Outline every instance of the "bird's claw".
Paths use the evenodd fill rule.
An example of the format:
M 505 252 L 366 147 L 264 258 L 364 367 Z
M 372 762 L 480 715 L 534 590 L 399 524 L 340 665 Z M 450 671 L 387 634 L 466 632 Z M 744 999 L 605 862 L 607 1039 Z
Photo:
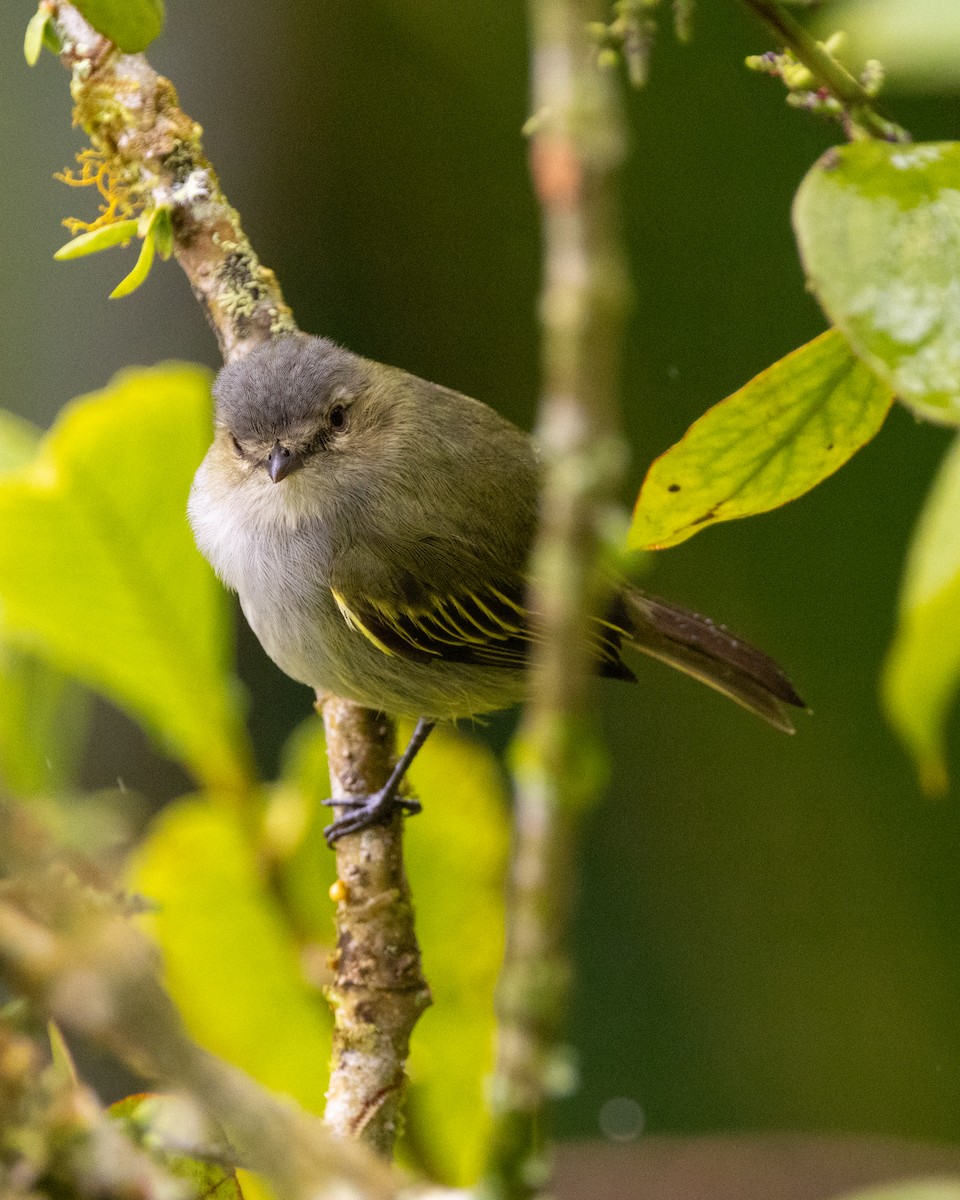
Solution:
M 323 832 L 328 845 L 333 846 L 338 839 L 347 834 L 358 832 L 377 824 L 388 822 L 397 810 L 409 815 L 414 815 L 423 811 L 420 802 L 414 799 L 399 797 L 384 788 L 379 792 L 366 796 L 322 800 L 322 805 L 350 810 L 326 827 Z

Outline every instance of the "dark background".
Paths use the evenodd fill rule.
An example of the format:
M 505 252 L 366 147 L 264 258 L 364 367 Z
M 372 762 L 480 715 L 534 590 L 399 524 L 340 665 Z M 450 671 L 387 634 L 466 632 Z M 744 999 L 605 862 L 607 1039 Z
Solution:
M 641 687 L 604 689 L 602 705 L 614 781 L 588 829 L 577 936 L 579 984 L 572 1025 L 583 1085 L 558 1111 L 565 1136 L 597 1134 L 600 1108 L 615 1096 L 637 1100 L 652 1131 L 799 1129 L 957 1139 L 960 1084 L 957 793 L 940 803 L 925 801 L 877 706 L 877 676 L 894 624 L 898 578 L 909 532 L 948 435 L 896 411 L 875 442 L 816 492 L 774 514 L 715 528 L 654 560 L 651 587 L 721 619 L 778 656 L 815 713 L 788 740 L 686 679 L 641 663 Z M 486 400 L 529 428 L 536 404 L 539 235 L 520 129 L 528 111 L 523 7 L 480 0 L 168 3 L 168 28 L 149 56 L 177 85 L 185 108 L 206 127 L 206 147 L 262 259 L 275 269 L 302 327 Z M 779 86 L 744 70 L 743 57 L 770 44 L 734 3 L 700 5 L 693 45 L 678 48 L 664 30 L 648 90 L 627 100 L 633 146 L 623 188 L 636 303 L 626 334 L 625 418 L 634 450 L 628 504 L 648 464 L 707 407 L 825 326 L 804 288 L 789 225 L 789 201 L 806 168 L 839 133 L 785 107 Z M 86 215 L 90 200 L 51 181 L 82 143 L 70 129 L 67 77 L 49 54 L 28 72 L 19 49 L 32 4 L 8 0 L 0 9 L 0 254 L 0 403 L 47 425 L 69 397 L 102 385 L 117 368 L 177 357 L 218 365 L 215 343 L 176 266 L 156 267 L 146 288 L 121 303 L 105 298 L 133 260 L 115 252 L 74 264 L 54 264 L 63 215 Z M 251 717 L 265 771 L 273 769 L 280 741 L 309 706 L 309 694 L 282 678 L 245 634 L 242 670 L 253 692 Z M 113 783 L 119 764 L 155 797 L 177 784 L 121 719 L 102 713 L 88 781 Z M 888 96 L 888 108 L 920 140 L 956 137 L 960 101 Z M 486 731 L 501 746 L 510 731 L 506 717 Z

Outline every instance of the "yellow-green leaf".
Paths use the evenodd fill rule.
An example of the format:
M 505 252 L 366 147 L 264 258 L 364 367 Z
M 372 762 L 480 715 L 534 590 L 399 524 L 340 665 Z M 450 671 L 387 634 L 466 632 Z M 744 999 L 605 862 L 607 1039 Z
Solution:
M 47 1024 L 47 1030 L 54 1073 L 62 1082 L 76 1085 L 79 1081 L 77 1070 L 72 1056 L 60 1029 L 54 1021 L 50 1020 Z
M 157 905 L 157 911 L 145 920 L 161 949 L 167 985 L 193 1037 L 207 1049 L 242 1068 L 267 1087 L 291 1096 L 311 1112 L 322 1112 L 330 1054 L 329 1014 L 320 993 L 306 983 L 298 957 L 298 948 L 269 889 L 240 817 L 226 806 L 204 799 L 178 801 L 163 812 L 131 864 L 130 885 Z
M 34 656 L 7 645 L 0 639 L 0 790 L 20 798 L 63 791 L 73 782 L 86 728 L 87 699 L 72 680 Z
M 128 219 L 114 222 L 89 231 L 70 240 L 55 252 L 54 258 L 59 261 L 67 261 L 99 252 L 119 244 L 125 244 L 137 235 L 139 222 L 135 219 Z
M 27 26 L 24 39 L 24 57 L 29 66 L 34 66 L 38 60 L 45 40 L 44 35 L 46 27 L 50 20 L 50 12 L 45 8 L 39 8 L 31 18 Z
M 960 81 L 960 29 L 956 0 L 925 0 L 919 4 L 909 4 L 901 0 L 846 0 L 839 4 L 831 4 L 814 25 L 819 36 L 826 37 L 836 30 L 842 30 L 846 36 L 842 57 L 849 63 L 859 63 L 871 58 L 881 62 L 887 75 L 890 88 L 943 93 L 955 91 Z
M 503 955 L 505 876 L 509 845 L 508 807 L 503 777 L 491 752 L 472 739 L 444 729 L 435 731 L 413 764 L 410 774 L 413 791 L 423 801 L 424 813 L 406 822 L 407 869 L 417 908 L 417 927 L 423 955 L 423 968 L 435 1001 L 418 1022 L 411 1040 L 408 1119 L 414 1144 L 426 1154 L 431 1174 L 453 1186 L 469 1186 L 477 1181 L 488 1140 L 490 1122 L 485 1088 L 494 1063 L 494 991 Z
M 86 704 L 77 686 L 52 667 L 0 640 L 0 786 L 15 796 L 26 797 L 63 789 L 71 782 L 85 726 Z M 40 431 L 29 422 L 0 409 L 0 478 L 24 466 L 33 458 L 41 436 Z
M 134 267 L 114 289 L 110 294 L 109 299 L 121 298 L 130 294 L 142 285 L 149 274 L 153 260 L 156 246 L 154 232 L 149 228 L 143 239 L 137 261 Z
M 277 1200 L 276 1194 L 270 1187 L 262 1176 L 242 1168 L 237 1168 L 236 1177 L 241 1189 L 242 1200 Z
M 224 594 L 194 546 L 184 515 L 190 481 L 210 439 L 209 373 L 193 366 L 170 365 L 120 374 L 108 388 L 72 403 L 45 439 L 34 463 L 0 482 L 0 636 L 97 689 L 127 709 L 171 748 L 207 786 L 239 791 L 249 785 L 249 751 L 231 667 L 230 618 Z
M 161 258 L 165 260 L 169 259 L 174 250 L 174 234 L 171 210 L 168 205 L 160 205 L 153 210 L 150 216 L 148 230 L 153 232 L 156 249 Z
M 902 581 L 898 627 L 885 667 L 882 690 L 888 717 L 913 756 L 923 788 L 931 794 L 942 793 L 948 784 L 944 741 L 948 716 L 960 683 L 960 481 L 960 437 L 950 448 L 932 487 L 914 533 Z
M 128 53 L 141 52 L 163 30 L 164 10 L 163 0 L 74 0 L 75 5 L 94 28 L 112 41 L 121 49 Z
M 129 1138 L 145 1152 L 174 1179 L 183 1180 L 188 1186 L 188 1194 L 199 1200 L 249 1200 L 242 1192 L 236 1173 L 212 1159 L 223 1154 L 211 1131 L 198 1131 L 208 1134 L 209 1146 L 194 1146 L 197 1136 L 197 1113 L 193 1105 L 177 1096 L 145 1093 L 127 1097 L 109 1106 L 110 1118 L 123 1128 Z M 205 1150 L 209 1157 L 199 1157 Z
M 292 926 L 303 945 L 333 947 L 334 925 L 334 906 L 327 892 L 336 879 L 335 858 L 323 837 L 323 827 L 333 819 L 332 811 L 319 803 L 330 794 L 323 723 L 319 717 L 311 716 L 302 722 L 289 739 L 283 753 L 280 781 L 271 788 L 264 813 L 262 835 L 265 851 L 275 865 L 276 883 Z
M 960 424 L 960 142 L 903 145 L 866 140 L 829 150 L 807 174 L 795 197 L 793 216 L 802 261 L 811 286 L 831 321 L 843 331 L 857 355 L 888 383 L 899 398 L 921 416 L 944 423 Z
M 838 469 L 880 429 L 892 402 L 891 392 L 852 352 L 842 335 L 832 329 L 785 357 L 697 419 L 681 440 L 653 462 L 642 487 L 631 524 L 629 543 L 632 548 L 658 549 L 678 544 L 710 524 L 766 512 L 799 497 Z
M 0 408 L 0 477 L 27 464 L 33 456 L 41 437 L 41 431 L 30 422 Z
M 960 1200 L 960 1179 L 934 1178 L 901 1182 L 845 1194 L 836 1200 Z

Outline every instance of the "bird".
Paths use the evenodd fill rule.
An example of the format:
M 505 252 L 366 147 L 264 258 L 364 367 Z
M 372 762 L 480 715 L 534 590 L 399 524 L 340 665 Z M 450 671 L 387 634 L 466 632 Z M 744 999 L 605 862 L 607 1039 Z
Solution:
M 226 586 L 237 593 L 244 616 L 270 658 L 293 680 L 391 715 L 415 719 L 414 733 L 382 790 L 369 796 L 335 801 L 343 814 L 325 829 L 328 843 L 421 805 L 399 794 L 404 773 L 436 724 L 512 707 L 528 695 L 528 655 L 537 634 L 527 598 L 528 561 L 536 530 L 542 468 L 536 440 L 481 401 L 356 354 L 323 337 L 296 333 L 263 342 L 221 370 L 214 383 L 214 439 L 193 480 L 187 514 L 198 547 Z M 626 580 L 617 579 L 605 610 L 591 622 L 590 635 L 598 674 L 629 681 L 637 680 L 622 653 L 627 647 L 661 660 L 715 688 L 782 731 L 794 731 L 787 710 L 806 706 L 776 661 L 707 618 L 645 592 Z

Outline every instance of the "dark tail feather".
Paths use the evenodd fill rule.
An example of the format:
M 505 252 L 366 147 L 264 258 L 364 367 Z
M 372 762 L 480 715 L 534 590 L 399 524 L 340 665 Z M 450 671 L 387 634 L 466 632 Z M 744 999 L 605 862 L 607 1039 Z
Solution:
M 626 588 L 619 594 L 614 622 L 625 629 L 628 642 L 637 650 L 667 663 L 724 694 L 781 730 L 793 733 L 794 727 L 784 707 L 806 708 L 804 703 L 784 673 L 771 658 L 707 618 L 646 594 L 635 588 Z

